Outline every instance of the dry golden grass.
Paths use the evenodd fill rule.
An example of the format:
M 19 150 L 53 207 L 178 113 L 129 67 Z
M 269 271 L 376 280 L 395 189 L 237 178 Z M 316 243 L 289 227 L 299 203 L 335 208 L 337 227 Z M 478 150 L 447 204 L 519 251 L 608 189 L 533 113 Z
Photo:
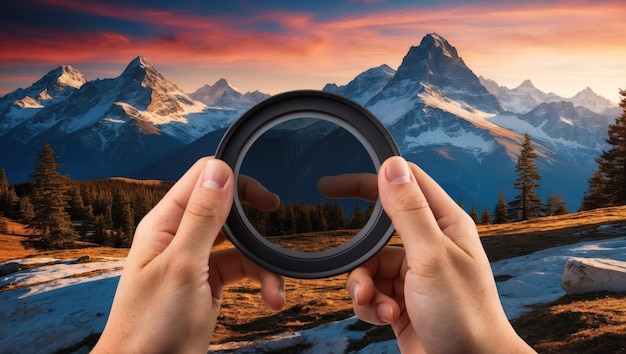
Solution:
M 551 304 L 539 306 L 536 310 L 521 317 L 512 323 L 520 335 L 540 353 L 626 353 L 626 294 L 597 293 L 572 296 L 565 296 Z
M 125 177 L 113 177 L 109 178 L 112 180 L 116 180 L 123 181 L 129 183 L 133 183 L 149 185 L 158 185 L 162 183 L 162 181 L 158 180 L 143 180 L 133 179 Z

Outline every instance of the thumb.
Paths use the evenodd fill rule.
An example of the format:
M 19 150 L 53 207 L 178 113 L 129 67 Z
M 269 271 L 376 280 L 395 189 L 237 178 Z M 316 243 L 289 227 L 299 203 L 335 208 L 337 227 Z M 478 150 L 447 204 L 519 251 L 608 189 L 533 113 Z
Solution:
M 174 249 L 178 256 L 199 260 L 208 260 L 213 244 L 219 234 L 231 208 L 233 198 L 234 178 L 231 169 L 225 162 L 215 159 L 209 159 L 206 163 L 198 179 L 185 208 L 178 230 L 170 245 Z

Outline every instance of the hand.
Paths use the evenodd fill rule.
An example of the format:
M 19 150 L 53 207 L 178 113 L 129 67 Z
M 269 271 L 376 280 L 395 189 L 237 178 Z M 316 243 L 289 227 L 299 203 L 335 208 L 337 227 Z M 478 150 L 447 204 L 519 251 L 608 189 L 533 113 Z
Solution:
M 270 309 L 278 310 L 284 306 L 282 278 L 254 264 L 233 248 L 218 252 L 211 252 L 232 205 L 234 178 L 228 165 L 219 160 L 204 158 L 199 161 L 177 182 L 160 202 L 146 215 L 137 228 L 116 293 L 109 319 L 100 340 L 93 352 L 206 352 L 216 323 L 223 286 L 246 277 L 262 282 L 262 299 Z M 252 203 L 261 203 L 260 207 L 270 207 L 277 202 L 277 197 L 268 192 L 253 180 L 243 180 L 238 187 L 242 198 Z
M 383 207 L 391 219 L 403 242 L 404 248 L 386 247 L 374 257 L 350 274 L 347 281 L 347 287 L 354 302 L 354 311 L 359 318 L 372 324 L 391 324 L 402 352 L 411 353 L 532 352 L 531 348 L 519 338 L 509 323 L 501 306 L 490 266 L 472 219 L 427 175 L 414 164 L 409 164 L 401 157 L 392 157 L 381 166 L 378 177 L 378 189 Z M 362 187 L 357 190 L 372 190 L 372 186 Z

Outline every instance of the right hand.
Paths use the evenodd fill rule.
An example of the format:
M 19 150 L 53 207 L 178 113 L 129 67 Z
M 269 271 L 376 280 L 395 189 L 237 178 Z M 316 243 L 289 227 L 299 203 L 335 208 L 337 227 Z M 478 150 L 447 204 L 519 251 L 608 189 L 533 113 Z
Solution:
M 347 287 L 354 302 L 353 307 L 357 316 L 364 321 L 375 324 L 391 324 L 402 353 L 443 353 L 534 352 L 531 348 L 517 335 L 507 319 L 500 302 L 488 259 L 481 244 L 474 222 L 444 191 L 439 185 L 417 166 L 399 157 L 392 157 L 381 166 L 378 176 L 378 190 L 383 207 L 391 219 L 402 240 L 404 248 L 386 247 L 366 263 L 351 272 L 347 281 Z

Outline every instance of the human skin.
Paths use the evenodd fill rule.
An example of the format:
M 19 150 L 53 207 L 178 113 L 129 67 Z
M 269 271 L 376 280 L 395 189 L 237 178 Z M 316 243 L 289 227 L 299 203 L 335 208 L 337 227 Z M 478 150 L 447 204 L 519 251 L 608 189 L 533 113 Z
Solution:
M 376 324 L 391 324 L 403 353 L 449 353 L 534 352 L 516 334 L 507 319 L 500 303 L 492 273 L 473 221 L 432 179 L 416 166 L 399 157 L 392 157 L 382 165 L 378 175 L 346 175 L 325 178 L 318 186 L 321 193 L 375 199 L 377 190 L 383 206 L 403 241 L 404 248 L 387 247 L 349 275 L 347 283 L 356 315 L 365 321 Z M 100 340 L 94 349 L 95 353 L 150 352 L 205 352 L 215 327 L 223 286 L 244 278 L 258 280 L 262 286 L 262 299 L 269 308 L 278 310 L 284 306 L 283 279 L 251 262 L 235 249 L 213 252 L 211 247 L 225 237 L 220 231 L 231 207 L 234 186 L 232 171 L 224 162 L 206 158 L 199 161 L 177 182 L 163 199 L 139 224 L 119 284 L 107 324 Z M 260 209 L 271 210 L 277 207 L 279 199 L 250 178 L 239 178 L 238 192 L 242 199 Z
M 221 230 L 231 207 L 234 187 L 232 171 L 226 163 L 208 157 L 200 160 L 177 182 L 160 202 L 142 220 L 137 228 L 115 296 L 110 315 L 102 335 L 93 352 L 97 353 L 162 352 L 206 352 L 215 327 L 220 305 L 222 289 L 224 285 L 246 278 L 259 281 L 262 285 L 262 299 L 270 309 L 279 310 L 284 306 L 283 278 L 261 268 L 233 249 L 212 253 L 212 245 L 224 238 Z M 259 186 L 255 180 L 243 180 L 238 187 L 243 198 L 263 209 L 274 209 L 278 202 L 277 197 Z
M 377 176 L 377 185 L 382 205 L 402 240 L 403 248 L 386 247 L 366 263 L 351 272 L 346 283 L 352 299 L 355 314 L 364 321 L 375 324 L 390 324 L 398 340 L 398 345 L 403 353 L 530 353 L 534 352 L 514 331 L 502 308 L 488 259 L 481 244 L 474 222 L 427 174 L 414 164 L 408 163 L 400 157 L 392 157 L 383 163 Z M 364 185 L 353 190 L 372 190 Z M 368 179 L 361 179 L 361 183 L 367 184 Z

